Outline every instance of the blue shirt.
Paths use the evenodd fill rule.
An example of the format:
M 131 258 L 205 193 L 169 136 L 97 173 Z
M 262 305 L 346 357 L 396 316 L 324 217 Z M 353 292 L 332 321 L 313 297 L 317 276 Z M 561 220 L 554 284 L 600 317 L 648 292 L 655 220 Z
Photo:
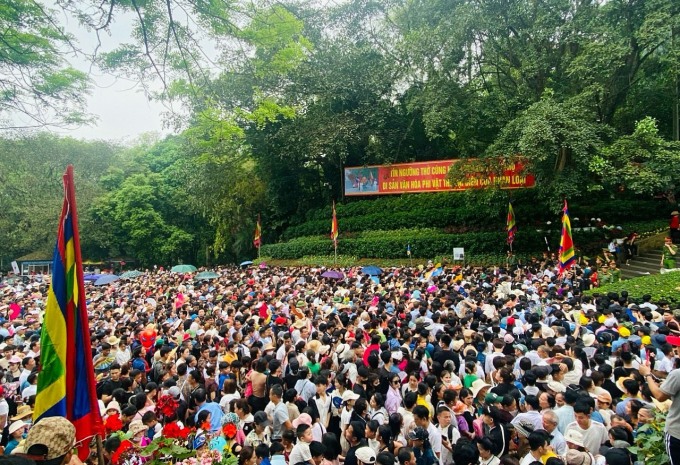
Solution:
M 628 342 L 628 338 L 626 338 L 620 337 L 620 338 L 613 342 L 612 343 L 612 352 L 614 352 L 619 349 L 622 345 Z
M 195 421 L 198 422 L 198 416 L 201 411 L 206 410 L 211 413 L 211 417 L 210 432 L 216 432 L 220 430 L 223 413 L 221 408 L 218 403 L 212 402 L 205 402 L 198 410 L 195 415 Z

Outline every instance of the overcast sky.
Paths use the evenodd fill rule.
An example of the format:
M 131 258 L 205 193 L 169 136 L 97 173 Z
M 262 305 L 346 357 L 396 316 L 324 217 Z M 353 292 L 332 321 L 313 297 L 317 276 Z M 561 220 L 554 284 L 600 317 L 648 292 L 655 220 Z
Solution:
M 96 116 L 98 120 L 95 124 L 72 130 L 55 130 L 57 133 L 83 139 L 100 139 L 127 142 L 131 141 L 141 134 L 149 132 L 168 133 L 163 127 L 161 114 L 165 109 L 160 103 L 149 101 L 138 82 L 122 79 L 103 73 L 84 58 L 70 59 L 71 66 L 89 73 L 92 81 L 91 94 L 88 99 L 87 112 Z M 111 34 L 101 34 L 102 46 L 100 51 L 110 51 L 120 44 L 130 41 L 131 20 L 123 15 L 117 15 L 111 27 Z M 62 15 L 61 21 L 76 38 L 83 50 L 92 51 L 97 43 L 95 34 L 85 30 Z

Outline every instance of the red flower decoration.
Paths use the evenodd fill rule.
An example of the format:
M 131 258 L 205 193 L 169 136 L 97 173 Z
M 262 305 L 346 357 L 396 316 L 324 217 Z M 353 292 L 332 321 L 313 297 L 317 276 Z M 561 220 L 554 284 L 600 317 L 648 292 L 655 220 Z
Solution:
M 161 396 L 156 405 L 156 414 L 164 417 L 168 417 L 176 414 L 179 402 L 169 395 Z
M 187 439 L 190 432 L 189 428 L 184 427 L 180 427 L 175 421 L 171 423 L 167 424 L 163 427 L 162 432 L 163 437 L 167 438 L 176 439 Z
M 117 431 L 122 430 L 123 426 L 122 421 L 117 413 L 110 416 L 105 420 L 104 424 L 107 434 Z
M 237 427 L 236 425 L 232 423 L 228 423 L 223 426 L 222 430 L 226 438 L 231 439 L 232 439 L 236 436 L 237 432 Z
M 132 443 L 128 440 L 123 440 L 112 456 L 111 462 L 115 465 L 119 465 L 124 461 L 124 457 L 125 453 L 134 447 Z

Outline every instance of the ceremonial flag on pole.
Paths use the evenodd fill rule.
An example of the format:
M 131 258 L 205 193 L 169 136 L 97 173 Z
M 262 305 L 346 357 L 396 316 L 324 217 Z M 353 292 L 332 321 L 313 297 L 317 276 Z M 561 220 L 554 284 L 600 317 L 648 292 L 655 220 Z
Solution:
M 559 274 L 561 275 L 574 264 L 575 258 L 574 246 L 572 236 L 570 221 L 568 211 L 567 202 L 565 198 L 564 204 L 562 222 L 562 229 L 559 250 L 559 261 L 558 266 Z
M 78 451 L 82 461 L 89 455 L 90 438 L 104 433 L 97 399 L 84 286 L 73 176 L 73 167 L 69 165 L 63 177 L 64 189 L 64 198 L 53 259 L 52 280 L 49 290 L 41 333 L 40 372 L 38 378 L 37 392 L 33 416 L 34 423 L 45 417 L 64 416 L 75 426 Z
M 511 202 L 509 202 L 506 227 L 507 231 L 507 242 L 511 247 L 514 240 L 514 237 L 517 231 L 517 227 L 516 224 L 514 211 Z
M 259 249 L 261 245 L 261 221 L 260 216 L 258 213 L 258 217 L 255 230 L 253 243 L 255 247 Z
M 410 243 L 408 243 L 407 246 L 407 256 L 411 257 L 411 250 Z
M 335 202 L 333 202 L 332 213 L 332 221 L 331 238 L 334 242 L 334 246 L 337 247 L 337 240 L 339 233 L 337 217 L 336 215 Z

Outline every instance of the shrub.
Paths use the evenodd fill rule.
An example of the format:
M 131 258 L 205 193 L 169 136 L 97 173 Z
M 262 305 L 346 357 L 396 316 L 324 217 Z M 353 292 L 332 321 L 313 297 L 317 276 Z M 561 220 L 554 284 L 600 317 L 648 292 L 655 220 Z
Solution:
M 408 243 L 414 258 L 430 258 L 440 255 L 451 255 L 453 247 L 464 247 L 467 255 L 504 255 L 507 248 L 505 231 L 487 232 L 475 232 L 456 234 L 447 234 L 439 229 L 406 229 L 391 231 L 372 231 L 359 233 L 350 237 L 343 236 L 338 242 L 338 252 L 344 255 L 377 258 L 405 258 Z M 277 259 L 296 259 L 306 256 L 333 254 L 333 242 L 326 236 L 298 237 L 284 243 L 262 245 L 261 254 Z M 545 248 L 545 237 L 551 245 L 552 250 L 556 250 L 559 242 L 559 230 L 555 229 L 548 232 L 528 230 L 518 232 L 515 239 L 514 248 L 517 253 L 530 254 L 540 254 Z M 605 231 L 599 229 L 592 231 L 574 231 L 574 241 L 584 253 L 601 249 L 606 243 Z
M 594 293 L 606 294 L 610 292 L 620 293 L 622 291 L 627 291 L 630 298 L 637 301 L 641 301 L 643 295 L 650 294 L 653 301 L 665 300 L 671 302 L 680 302 L 680 272 L 673 272 L 669 273 L 639 277 L 615 283 L 605 285 L 598 288 L 587 291 L 586 294 L 592 295 Z
M 452 232 L 503 230 L 505 223 L 508 203 L 496 201 L 486 202 L 465 193 L 434 193 L 383 197 L 374 199 L 354 199 L 336 205 L 340 232 L 349 233 L 370 230 L 388 230 L 418 227 L 448 228 Z M 570 203 L 571 218 L 579 218 L 581 222 L 574 222 L 573 227 L 587 224 L 590 218 L 600 218 L 610 225 L 628 224 L 644 225 L 651 221 L 665 225 L 669 214 L 667 203 L 655 200 L 604 200 L 585 203 Z M 331 206 L 309 211 L 299 224 L 289 226 L 281 235 L 282 240 L 308 236 L 329 234 L 331 213 Z M 522 199 L 513 204 L 520 228 L 544 226 L 546 220 L 558 222 L 559 216 L 542 208 L 537 208 L 530 195 L 525 192 Z M 636 227 L 626 231 L 640 229 Z

